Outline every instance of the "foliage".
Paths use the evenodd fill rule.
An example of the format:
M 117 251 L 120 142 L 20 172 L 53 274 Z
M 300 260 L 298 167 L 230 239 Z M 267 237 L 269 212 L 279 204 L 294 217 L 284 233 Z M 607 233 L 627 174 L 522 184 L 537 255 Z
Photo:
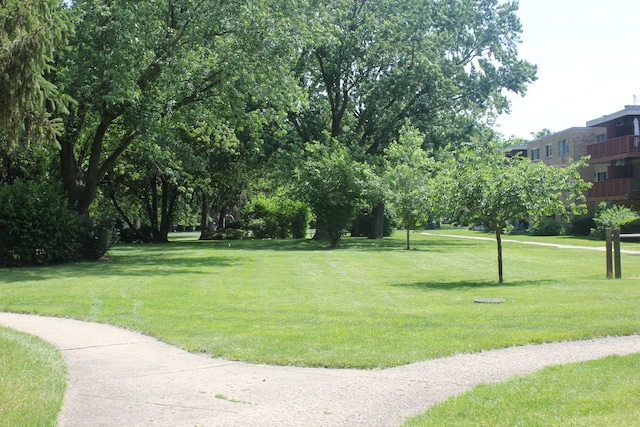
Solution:
M 305 238 L 310 220 L 310 211 L 309 207 L 306 203 L 293 200 L 283 196 L 268 198 L 262 195 L 258 195 L 247 203 L 243 212 L 243 216 L 247 224 L 246 228 L 252 231 L 254 237 L 261 239 L 266 238 L 276 238 L 285 239 L 290 237 L 297 238 Z
M 405 127 L 400 131 L 399 140 L 393 142 L 385 151 L 385 169 L 383 180 L 386 192 L 385 197 L 392 207 L 398 214 L 407 232 L 406 248 L 410 250 L 410 230 L 414 230 L 424 224 L 435 211 L 433 194 L 436 190 L 433 186 L 432 176 L 436 170 L 435 160 L 422 147 L 425 138 L 415 128 Z
M 238 240 L 247 237 L 247 231 L 241 229 L 233 228 L 223 228 L 225 229 L 206 230 L 201 233 L 200 240 Z
M 70 6 L 78 18 L 75 34 L 70 40 L 71 49 L 61 62 L 57 80 L 78 101 L 65 121 L 66 132 L 60 140 L 61 152 L 61 172 L 65 190 L 80 212 L 88 212 L 98 193 L 98 186 L 108 172 L 122 161 L 121 157 L 140 137 L 156 143 L 155 135 L 167 136 L 165 130 L 188 121 L 177 114 L 187 109 L 222 110 L 225 117 L 228 110 L 241 111 L 254 117 L 269 116 L 275 107 L 284 109 L 295 100 L 289 95 L 296 86 L 287 80 L 289 50 L 295 48 L 293 25 L 281 11 L 282 4 L 264 1 L 200 2 L 189 0 L 143 0 L 132 2 L 106 2 L 98 0 L 74 0 Z M 193 118 L 195 113 L 191 112 L 185 116 Z M 166 128 L 156 133 L 159 125 Z
M 358 197 L 362 188 L 361 166 L 355 162 L 347 148 L 340 146 L 335 140 L 325 144 L 315 143 L 306 145 L 305 157 L 295 169 L 296 182 L 298 195 L 310 205 L 316 220 L 316 229 L 327 233 L 331 246 L 336 247 L 343 233 L 348 228 L 355 215 Z
M 3 231 L 0 241 L 0 266 L 19 266 L 45 264 L 82 259 L 95 260 L 105 255 L 116 239 L 113 229 L 113 220 L 107 217 L 96 219 L 79 216 L 69 208 L 67 200 L 53 184 L 15 181 L 13 184 L 0 187 L 0 227 Z
M 32 183 L 14 182 L 13 184 L 0 187 L 0 229 L 4 231 L 0 237 L 0 266 L 14 266 L 44 264 L 75 259 L 79 257 L 80 245 L 76 237 L 77 223 L 77 217 L 68 207 L 66 200 L 54 186 L 44 183 Z
M 450 165 L 448 184 L 443 188 L 449 188 L 457 198 L 452 205 L 453 213 L 465 221 L 484 224 L 491 230 L 495 231 L 498 250 L 498 269 L 499 283 L 503 281 L 501 233 L 510 221 L 556 215 L 568 216 L 568 213 L 580 213 L 584 210 L 585 192 L 590 184 L 583 182 L 578 171 L 586 165 L 586 158 L 564 168 L 552 167 L 540 162 L 531 162 L 527 157 L 506 157 L 497 146 L 488 145 L 481 150 L 468 149 L 461 152 L 456 163 Z
M 529 232 L 535 235 L 542 236 L 556 236 L 560 235 L 563 231 L 563 225 L 557 221 L 553 218 L 547 217 L 538 217 L 535 221 L 531 227 L 530 226 Z
M 592 213 L 586 213 L 588 214 L 575 215 L 571 220 L 571 226 L 568 234 L 575 236 L 587 236 L 591 233 L 591 229 L 595 227 L 594 217 Z
M 68 97 L 61 94 L 49 77 L 54 69 L 54 58 L 58 50 L 63 49 L 67 42 L 67 37 L 74 30 L 67 12 L 63 7 L 61 0 L 1 0 L 0 7 L 0 129 L 5 129 L 10 146 L 15 145 L 21 136 L 25 136 L 27 142 L 34 140 L 39 142 L 43 140 L 54 142 L 62 131 L 62 123 L 60 118 L 54 118 L 53 113 L 67 113 Z
M 635 219 L 638 215 L 629 208 L 621 205 L 608 205 L 604 202 L 600 202 L 593 219 L 596 226 L 597 227 L 591 230 L 591 237 L 601 240 L 605 240 L 605 233 L 607 228 L 620 228 L 621 222 L 626 220 Z
M 635 216 L 637 217 L 632 217 L 626 218 L 620 221 L 619 225 L 620 227 L 621 233 L 634 234 L 640 233 L 640 216 Z

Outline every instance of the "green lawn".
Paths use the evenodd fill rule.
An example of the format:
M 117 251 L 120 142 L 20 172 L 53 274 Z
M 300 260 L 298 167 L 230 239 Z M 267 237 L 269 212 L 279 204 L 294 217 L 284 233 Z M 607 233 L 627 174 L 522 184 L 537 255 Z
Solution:
M 449 399 L 406 423 L 405 427 L 453 426 L 462 427 L 490 426 L 495 427 L 529 426 L 549 427 L 554 426 L 565 427 L 600 426 L 635 427 L 640 419 L 640 354 L 623 357 L 616 356 L 590 362 L 547 368 L 537 373 L 516 378 L 494 385 L 484 385 L 460 396 Z
M 0 328 L 0 426 L 55 426 L 57 415 L 62 405 L 63 395 L 65 389 L 66 369 L 61 356 L 52 346 L 34 337 L 4 328 Z
M 189 350 L 226 358 L 278 364 L 366 368 L 392 366 L 452 354 L 527 343 L 640 333 L 637 309 L 640 304 L 640 266 L 637 255 L 623 254 L 623 280 L 605 280 L 604 252 L 504 243 L 506 284 L 498 286 L 495 242 L 444 237 L 453 231 L 443 230 L 428 236 L 412 234 L 414 250 L 404 251 L 403 233 L 383 241 L 345 238 L 341 248 L 332 250 L 309 240 L 208 242 L 189 240 L 193 235 L 178 235 L 170 245 L 119 245 L 110 252 L 110 261 L 2 271 L 0 279 L 0 310 L 65 316 L 120 325 L 150 334 Z M 507 303 L 495 305 L 474 304 L 474 299 L 482 297 L 504 298 Z M 583 244 L 583 240 L 562 239 L 567 244 Z

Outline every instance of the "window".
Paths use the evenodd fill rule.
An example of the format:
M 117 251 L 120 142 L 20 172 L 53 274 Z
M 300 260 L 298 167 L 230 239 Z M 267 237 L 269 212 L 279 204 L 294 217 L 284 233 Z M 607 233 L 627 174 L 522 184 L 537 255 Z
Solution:
M 552 156 L 552 144 L 547 144 L 546 147 L 546 156 L 547 158 L 551 158 Z
M 559 141 L 559 152 L 558 150 L 559 155 L 564 155 L 569 154 L 569 141 L 565 139 L 566 140 L 563 140 Z
M 539 161 L 540 159 L 540 148 L 535 148 L 531 150 L 531 160 L 534 161 Z
M 606 134 L 601 134 L 596 136 L 596 143 L 604 142 L 607 139 Z
M 595 181 L 598 182 L 606 181 L 608 177 L 607 175 L 608 175 L 607 171 L 604 171 L 600 172 L 596 172 L 595 175 Z

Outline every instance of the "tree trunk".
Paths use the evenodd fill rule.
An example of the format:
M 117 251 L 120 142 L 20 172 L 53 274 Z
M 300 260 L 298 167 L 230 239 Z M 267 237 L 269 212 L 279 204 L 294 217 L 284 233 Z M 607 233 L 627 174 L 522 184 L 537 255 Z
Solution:
M 218 229 L 221 229 L 226 228 L 225 218 L 227 213 L 227 208 L 223 205 L 220 209 L 217 224 Z
M 201 191 L 201 198 L 202 198 L 201 202 L 200 223 L 200 227 L 201 233 L 200 240 L 202 240 L 204 235 L 209 229 L 209 223 L 210 199 L 208 195 L 207 195 L 205 191 Z
M 169 243 L 168 235 L 170 231 L 176 204 L 178 194 L 164 178 L 161 178 L 162 182 L 162 202 L 161 215 L 158 240 L 162 243 Z
M 496 238 L 498 253 L 498 267 L 499 283 L 502 284 L 503 282 L 503 267 L 502 250 L 501 231 L 502 227 L 496 227 Z
M 371 239 L 384 239 L 384 217 L 385 207 L 384 202 L 380 202 L 374 206 L 371 217 L 371 221 L 368 238 Z
M 314 235 L 312 239 L 312 240 L 325 242 L 331 240 L 329 234 L 327 227 L 319 221 L 316 221 L 316 226 Z
M 410 250 L 410 228 L 408 227 L 406 227 L 406 250 Z

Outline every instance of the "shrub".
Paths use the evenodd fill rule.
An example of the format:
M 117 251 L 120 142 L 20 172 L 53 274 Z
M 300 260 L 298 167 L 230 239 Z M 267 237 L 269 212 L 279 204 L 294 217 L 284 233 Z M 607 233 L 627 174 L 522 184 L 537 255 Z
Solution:
M 571 221 L 570 234 L 574 236 L 588 236 L 590 233 L 592 228 L 596 227 L 594 220 L 593 214 L 585 214 L 583 215 L 578 215 L 573 217 Z
M 111 219 L 106 218 L 94 220 L 89 218 L 81 219 L 69 208 L 67 200 L 56 187 L 46 183 L 30 183 L 14 182 L 13 184 L 0 187 L 0 261 L 0 266 L 15 266 L 38 265 L 82 259 L 94 260 L 103 256 L 115 241 Z
M 563 229 L 562 224 L 555 220 L 551 218 L 546 217 L 542 217 L 537 220 L 530 229 L 530 232 L 535 235 L 542 236 L 556 236 L 561 234 Z
M 250 201 L 245 207 L 243 214 L 246 224 L 246 228 L 252 232 L 254 237 L 259 239 L 268 238 L 279 238 L 284 239 L 289 237 L 302 238 L 306 236 L 308 225 L 310 218 L 310 209 L 306 203 L 286 198 L 267 198 L 261 195 Z
M 247 236 L 247 232 L 244 230 L 233 228 L 227 228 L 225 229 L 211 230 L 207 230 L 202 233 L 199 240 L 239 240 Z
M 620 221 L 619 225 L 621 233 L 636 234 L 640 233 L 640 216 L 635 216 L 637 217 L 632 217 L 626 218 Z
M 616 205 L 608 206 L 603 202 L 598 205 L 594 220 L 596 226 L 597 227 L 591 230 L 590 236 L 604 241 L 605 237 L 605 232 L 607 228 L 619 228 L 621 223 L 624 221 L 636 218 L 638 215 L 630 209 L 624 206 Z
M 6 185 L 0 188 L 0 228 L 2 232 L 0 238 L 0 265 L 7 266 L 35 265 L 68 260 L 77 257 L 79 252 L 79 246 L 75 235 L 76 225 L 76 216 L 68 208 L 66 200 L 53 186 L 47 184 L 14 182 L 10 185 Z
M 87 216 L 79 218 L 77 232 L 80 249 L 83 259 L 95 261 L 100 259 L 105 256 L 108 251 L 118 240 L 118 234 L 115 230 L 115 218 L 109 215 L 98 215 L 94 217 Z

